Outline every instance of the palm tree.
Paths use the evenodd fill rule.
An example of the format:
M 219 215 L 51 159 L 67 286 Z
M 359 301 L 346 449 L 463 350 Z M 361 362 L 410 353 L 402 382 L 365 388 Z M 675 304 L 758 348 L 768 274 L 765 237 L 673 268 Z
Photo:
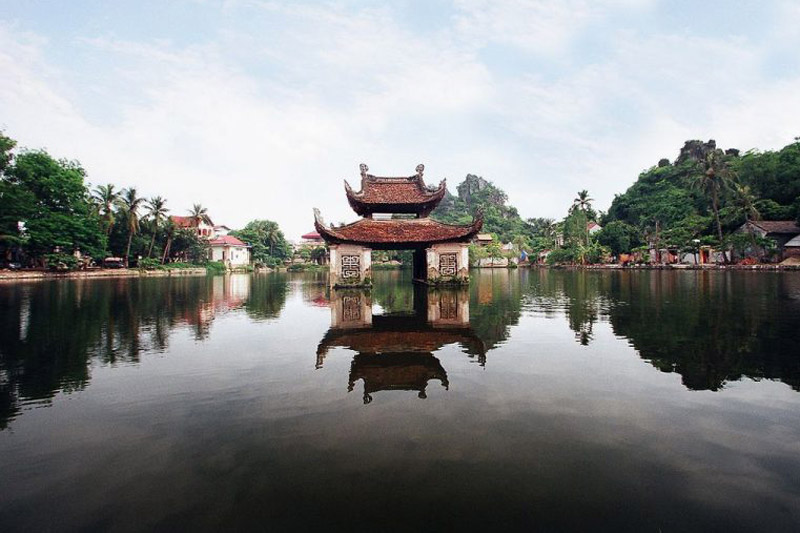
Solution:
M 723 240 L 719 210 L 720 196 L 723 191 L 730 189 L 734 179 L 734 173 L 730 168 L 724 158 L 724 153 L 720 150 L 709 152 L 703 160 L 699 162 L 697 171 L 694 176 L 694 186 L 704 192 L 711 199 L 711 205 L 717 227 L 717 231 L 720 242 Z
M 755 204 L 757 198 L 751 189 L 749 185 L 742 185 L 735 182 L 734 187 L 735 202 L 740 213 L 744 215 L 746 226 L 750 235 L 753 248 L 753 250 L 757 250 L 757 244 L 754 231 L 750 222 L 760 220 L 761 215 Z
M 148 202 L 148 216 L 152 218 L 154 226 L 153 229 L 153 233 L 147 256 L 149 258 L 151 257 L 153 246 L 154 248 L 155 239 L 159 229 L 161 219 L 166 217 L 168 210 L 165 206 L 166 200 L 159 196 L 151 198 Z
M 167 238 L 161 262 L 163 264 L 165 263 L 170 251 L 171 246 L 175 231 L 177 229 L 172 219 L 167 219 L 166 230 Z
M 274 257 L 274 247 L 280 240 L 280 231 L 277 223 L 269 221 L 264 228 L 264 235 L 265 241 L 269 243 L 270 249 L 270 256 Z
M 98 186 L 93 192 L 93 197 L 100 207 L 101 216 L 105 226 L 104 230 L 107 237 L 113 226 L 115 220 L 113 208 L 119 198 L 119 193 L 114 190 L 116 186 L 109 184 Z
M 588 190 L 585 189 L 578 192 L 578 196 L 573 200 L 572 210 L 580 210 L 586 212 L 591 208 L 591 202 L 595 200 L 589 197 Z M 588 246 L 589 241 L 589 237 L 588 215 L 585 230 L 585 241 Z
M 126 268 L 128 267 L 130 250 L 133 235 L 139 232 L 139 220 L 138 211 L 145 199 L 137 196 L 137 192 L 135 188 L 132 187 L 122 190 L 121 196 L 118 203 L 123 214 L 127 220 L 128 238 L 124 260 Z
M 191 217 L 195 219 L 196 223 L 199 225 L 200 222 L 204 222 L 207 224 L 211 225 L 211 220 L 208 214 L 208 210 L 200 204 L 193 204 L 193 207 L 189 211 Z
M 591 203 L 595 200 L 589 197 L 589 194 L 587 190 L 582 190 L 578 192 L 578 196 L 573 200 L 573 208 L 582 210 L 587 212 L 591 207 Z

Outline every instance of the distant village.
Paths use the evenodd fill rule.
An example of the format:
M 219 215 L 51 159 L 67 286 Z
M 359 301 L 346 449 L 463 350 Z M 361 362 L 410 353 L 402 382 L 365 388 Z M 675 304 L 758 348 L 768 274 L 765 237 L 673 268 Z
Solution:
M 196 203 L 182 215 L 171 213 L 164 197 L 142 197 L 134 187 L 119 189 L 113 184 L 89 186 L 86 172 L 76 161 L 56 160 L 43 150 L 15 152 L 15 140 L 0 134 L 0 270 L 64 271 L 131 268 L 146 271 L 202 268 L 214 272 L 266 269 L 311 270 L 331 267 L 338 284 L 369 278 L 373 268 L 412 268 L 415 279 L 463 281 L 469 267 L 506 268 L 536 266 L 696 268 L 714 266 L 799 268 L 800 262 L 800 140 L 776 152 L 747 152 L 718 149 L 715 142 L 687 141 L 674 161 L 664 159 L 643 173 L 625 193 L 616 196 L 607 212 L 595 211 L 588 190 L 579 191 L 562 220 L 521 217 L 502 190 L 480 176 L 468 175 L 452 195 L 443 182 L 429 187 L 423 179 L 424 165 L 418 165 L 414 174 L 397 177 L 373 176 L 362 163 L 360 190 L 345 183 L 345 198 L 361 219 L 349 224 L 326 225 L 317 211 L 311 228 L 296 242 L 288 241 L 277 222 L 257 218 L 238 230 L 214 222 L 207 208 Z

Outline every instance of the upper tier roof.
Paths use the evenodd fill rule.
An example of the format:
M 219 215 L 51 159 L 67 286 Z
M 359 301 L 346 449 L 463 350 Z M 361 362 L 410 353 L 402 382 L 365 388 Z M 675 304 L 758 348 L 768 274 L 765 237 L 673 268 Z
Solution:
M 446 189 L 446 180 L 442 180 L 437 188 L 429 189 L 423 181 L 424 165 L 417 165 L 417 174 L 407 177 L 379 177 L 367 173 L 368 167 L 362 163 L 361 168 L 361 190 L 356 193 L 345 180 L 345 189 L 349 204 L 360 216 L 370 216 L 374 213 L 415 213 L 421 216 L 426 216 L 432 211 L 445 195 Z
M 315 209 L 315 227 L 325 241 L 335 243 L 347 243 L 364 245 L 380 249 L 389 249 L 408 248 L 444 242 L 467 242 L 480 231 L 483 223 L 482 213 L 478 213 L 470 225 L 454 225 L 442 223 L 429 218 L 380 220 L 365 218 L 351 224 L 335 228 L 325 226 L 320 216 L 319 211 Z

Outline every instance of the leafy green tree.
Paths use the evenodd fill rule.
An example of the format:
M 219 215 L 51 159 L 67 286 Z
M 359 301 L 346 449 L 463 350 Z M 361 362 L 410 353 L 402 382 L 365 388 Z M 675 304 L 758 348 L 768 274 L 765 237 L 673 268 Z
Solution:
M 607 223 L 597 235 L 597 241 L 601 244 L 609 248 L 614 255 L 618 256 L 621 254 L 630 252 L 632 248 L 641 244 L 638 231 L 631 225 L 623 221 L 616 220 Z
M 13 161 L 13 150 L 16 146 L 16 141 L 7 136 L 0 130 L 0 178 Z
M 251 253 L 254 262 L 269 265 L 276 265 L 291 255 L 291 249 L 277 223 L 269 220 L 252 220 L 243 229 L 231 232 L 234 236 L 251 245 Z
M 204 264 L 208 262 L 208 253 L 209 247 L 208 240 L 198 235 L 194 229 L 188 228 L 176 228 L 173 232 L 171 242 L 168 249 L 171 256 L 180 261 L 197 264 Z
M 587 230 L 588 220 L 585 211 L 580 209 L 573 209 L 564 221 L 564 240 L 566 244 L 575 245 L 580 244 L 587 245 L 589 239 Z
M 130 187 L 122 191 L 118 202 L 121 212 L 126 223 L 126 228 L 128 236 L 127 244 L 124 258 L 125 266 L 129 266 L 129 259 L 132 240 L 133 236 L 139 232 L 139 215 L 138 211 L 146 200 L 138 195 L 136 188 Z
M 102 254 L 105 244 L 98 219 L 91 206 L 89 192 L 84 182 L 85 172 L 78 162 L 54 159 L 44 151 L 29 151 L 16 156 L 13 164 L 5 168 L 2 179 L 0 213 L 1 232 L 10 242 L 41 263 L 44 255 L 59 250 L 69 253 L 75 250 L 96 257 Z

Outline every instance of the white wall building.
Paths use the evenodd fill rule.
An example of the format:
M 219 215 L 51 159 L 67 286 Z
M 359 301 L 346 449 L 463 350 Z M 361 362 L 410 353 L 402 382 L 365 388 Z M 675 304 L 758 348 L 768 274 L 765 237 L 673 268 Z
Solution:
M 211 261 L 220 261 L 230 267 L 242 266 L 250 264 L 250 247 L 237 238 L 230 235 L 220 235 L 209 241 L 209 257 Z

